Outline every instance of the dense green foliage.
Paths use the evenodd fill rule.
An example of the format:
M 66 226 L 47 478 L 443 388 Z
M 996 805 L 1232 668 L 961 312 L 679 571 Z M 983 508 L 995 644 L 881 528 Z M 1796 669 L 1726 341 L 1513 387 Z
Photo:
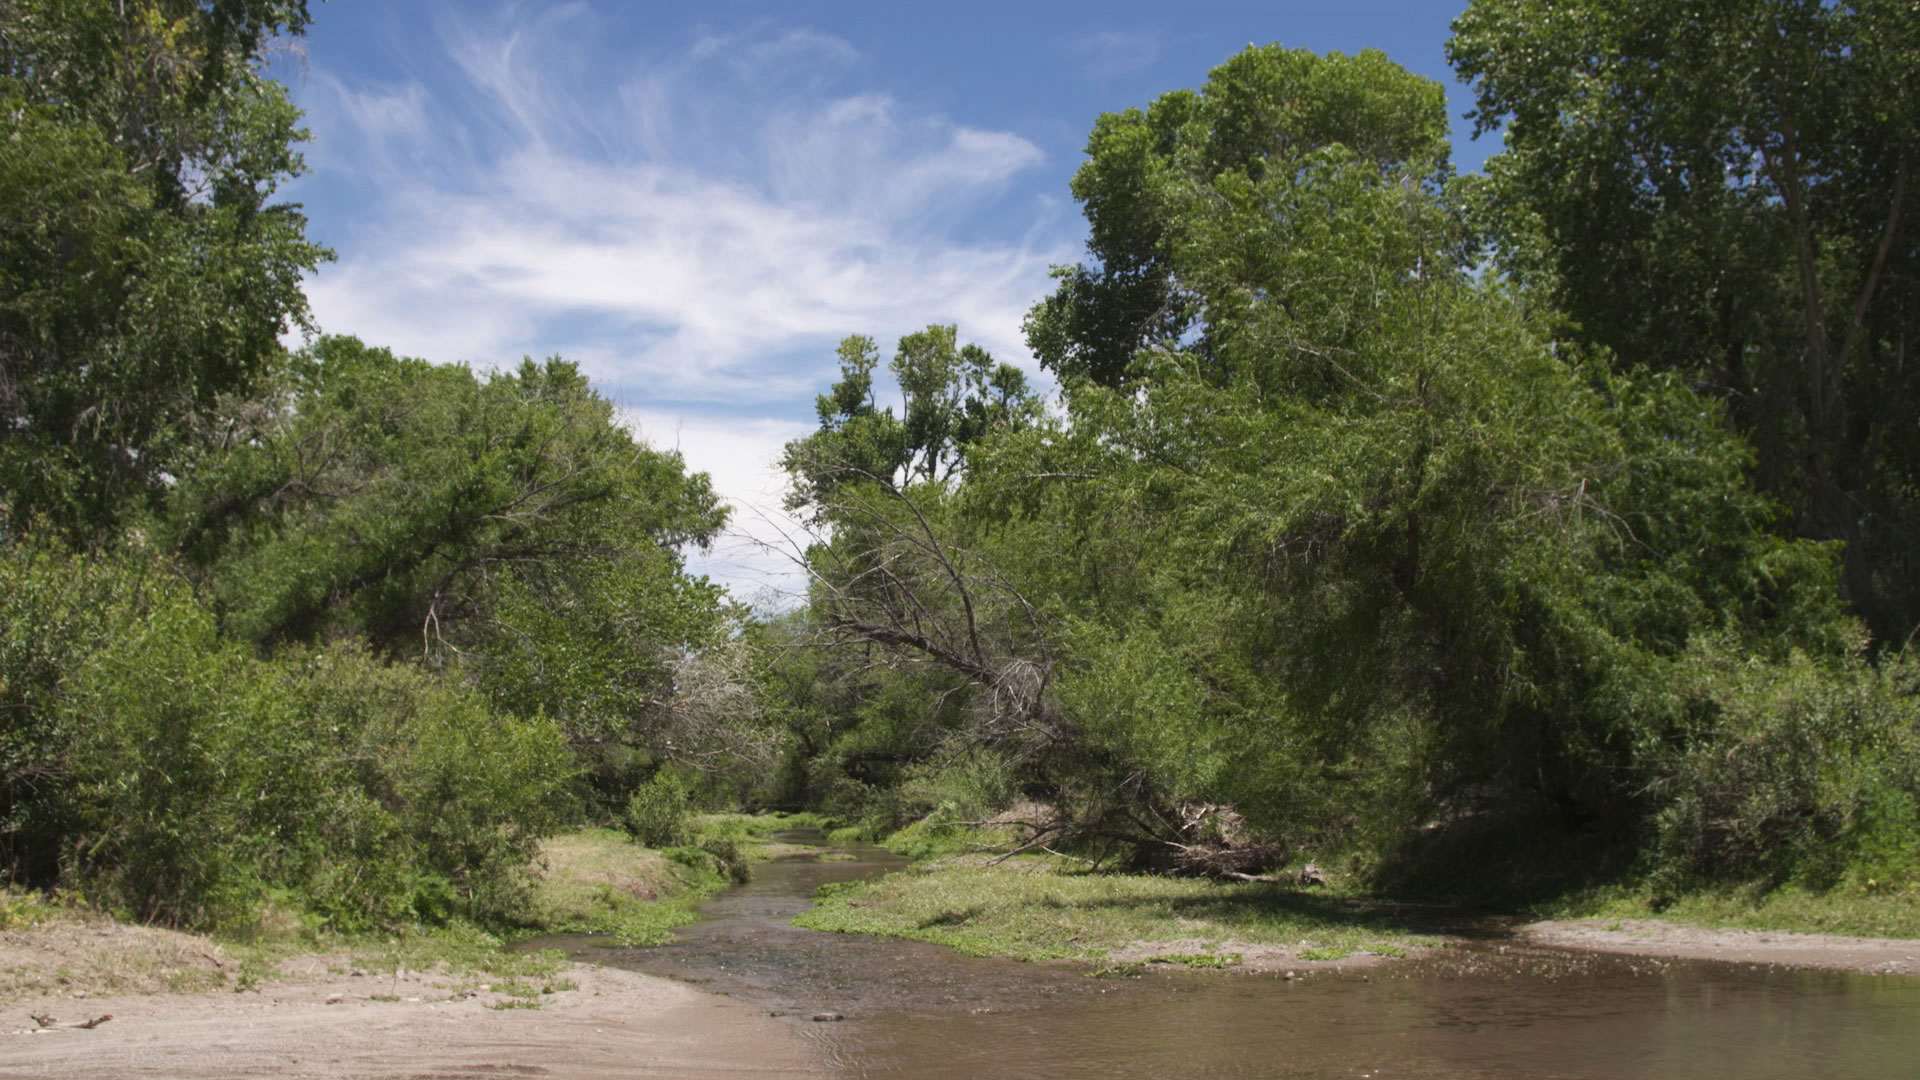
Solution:
M 810 610 L 787 633 L 858 655 L 788 662 L 796 785 L 883 822 L 987 816 L 1023 799 L 1022 843 L 1132 849 L 1134 861 L 1215 874 L 1257 870 L 1303 848 L 1344 853 L 1405 887 L 1427 848 L 1491 820 L 1521 820 L 1600 849 L 1643 853 L 1607 864 L 1653 871 L 1661 889 L 1730 878 L 1811 881 L 1913 879 L 1918 709 L 1904 661 L 1889 652 L 1874 667 L 1839 587 L 1841 546 L 1776 509 L 1764 445 L 1695 374 L 1703 357 L 1653 362 L 1568 322 L 1561 289 L 1604 291 L 1593 281 L 1481 273 L 1477 244 L 1581 259 L 1562 236 L 1504 228 L 1529 204 L 1499 193 L 1529 153 L 1545 177 L 1558 159 L 1521 139 L 1484 184 L 1449 179 L 1442 92 L 1375 54 L 1319 57 L 1269 46 L 1235 56 L 1204 87 L 1099 120 L 1074 187 L 1091 223 L 1093 265 L 1067 269 L 1027 322 L 1034 352 L 1063 379 L 1063 411 L 998 425 L 967 445 L 958 472 L 823 486 L 807 455 L 860 419 L 827 403 L 871 397 L 868 359 L 821 405 L 822 433 L 790 450 L 796 496 L 822 526 Z M 1464 19 L 1460 55 L 1533 55 L 1476 23 L 1484 4 Z M 1528 10 L 1504 29 L 1542 33 L 1559 19 Z M 872 356 L 871 342 L 850 338 L 842 356 Z
M 1755 486 L 1782 502 L 1798 535 L 1846 541 L 1846 589 L 1855 608 L 1889 641 L 1903 641 L 1920 623 L 1920 570 L 1910 538 L 1919 521 L 1920 379 L 1908 357 L 1920 331 L 1920 144 L 1913 120 L 1920 105 L 1920 11 L 1903 0 L 1743 0 L 1705 5 L 1677 0 L 1476 0 L 1459 20 L 1449 54 L 1476 91 L 1479 127 L 1503 126 L 1507 150 L 1493 158 L 1471 201 L 1501 268 L 1567 316 L 1560 337 L 1607 346 L 1622 369 L 1676 372 L 1716 401 L 1756 451 Z
M 211 614 L 165 566 L 133 556 L 105 562 L 17 548 L 0 565 L 5 723 L 6 857 L 16 873 L 31 880 L 63 871 L 102 900 L 146 918 L 187 924 L 246 923 L 274 889 L 288 892 L 332 926 L 361 927 L 414 918 L 441 921 L 457 912 L 494 917 L 513 909 L 532 841 L 556 820 L 573 766 L 560 734 L 548 720 L 495 712 L 477 695 L 411 670 L 385 666 L 348 645 L 267 664 L 218 634 Z
M 978 839 L 1112 865 L 1240 878 L 1314 857 L 1382 888 L 1530 899 L 1614 877 L 1665 897 L 1728 882 L 1889 895 L 1920 886 L 1920 678 L 1905 644 L 1920 616 L 1917 388 L 1905 362 L 1915 306 L 1920 16 L 1900 2 L 1473 0 L 1450 51 L 1509 145 L 1479 178 L 1452 175 L 1443 89 L 1386 59 L 1252 46 L 1188 89 L 1097 120 L 1073 188 L 1089 219 L 1088 263 L 1060 269 L 1024 325 L 1035 357 L 1060 381 L 1056 405 L 948 324 L 903 336 L 886 368 L 872 338 L 847 337 L 812 434 L 787 446 L 791 507 L 812 531 L 805 607 L 754 617 L 683 563 L 728 517 L 705 476 L 635 438 L 574 365 L 558 358 L 478 373 L 331 336 L 290 354 L 278 342 L 306 316 L 298 280 L 326 256 L 273 191 L 300 171 L 298 117 L 261 58 L 308 19 L 300 0 L 85 0 L 0 6 L 0 867 L 10 883 L 63 886 L 152 921 L 242 927 L 284 907 L 328 927 L 528 922 L 528 858 L 560 823 L 616 824 L 713 885 L 744 874 L 742 835 L 692 823 L 700 805 L 760 803 L 819 809 L 928 853 Z M 1142 897 L 1190 894 L 1129 878 Z
M 581 754 L 598 795 L 614 814 L 676 730 L 687 752 L 708 752 L 720 733 L 692 737 L 688 714 L 710 703 L 677 700 L 671 689 L 686 649 L 722 649 L 732 614 L 719 588 L 681 573 L 680 546 L 709 541 L 726 518 L 703 475 L 688 476 L 678 456 L 638 444 L 572 364 L 557 359 L 483 377 L 463 368 L 405 359 L 347 338 L 327 338 L 295 357 L 265 395 L 233 403 L 214 419 L 173 499 L 172 530 L 192 576 L 214 600 L 227 633 L 267 649 L 343 637 L 360 640 L 380 655 L 459 671 L 506 711 L 553 718 Z
M 300 278 L 328 253 L 304 237 L 304 219 L 295 207 L 272 202 L 275 188 L 300 173 L 298 114 L 281 85 L 262 74 L 257 63 L 276 33 L 298 33 L 307 21 L 305 1 L 247 0 L 17 0 L 0 9 L 0 247 L 0 490 L 15 521 L 40 516 L 79 541 L 102 535 L 156 498 L 188 445 L 185 428 L 222 393 L 248 392 L 278 356 L 280 335 L 306 318 Z
M 490 374 L 399 357 L 348 338 L 326 338 L 289 357 L 279 338 L 306 317 L 299 279 L 327 253 L 307 240 L 297 208 L 271 203 L 276 186 L 300 172 L 298 115 L 262 58 L 308 22 L 301 0 L 89 0 L 0 5 L 0 318 L 0 858 L 10 882 L 75 887 L 99 902 L 163 923 L 244 927 L 287 905 L 318 925 L 353 929 L 461 918 L 502 925 L 520 918 L 535 841 L 569 817 L 616 818 L 635 788 L 665 769 L 720 776 L 767 749 L 735 636 L 740 616 L 719 588 L 684 573 L 680 548 L 710 541 L 726 518 L 705 477 L 634 439 L 573 365 L 557 359 Z

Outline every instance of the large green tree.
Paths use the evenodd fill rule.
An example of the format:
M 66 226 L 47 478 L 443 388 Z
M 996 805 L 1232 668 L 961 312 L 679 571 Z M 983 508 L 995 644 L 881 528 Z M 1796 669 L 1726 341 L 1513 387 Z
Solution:
M 556 359 L 482 376 L 467 368 L 398 357 L 350 338 L 328 337 L 301 353 L 263 398 L 232 402 L 200 431 L 201 445 L 172 494 L 173 536 L 185 563 L 216 605 L 227 633 L 269 651 L 304 642 L 356 639 L 389 658 L 415 658 L 474 678 L 502 706 L 527 716 L 541 711 L 560 723 L 595 768 L 606 752 L 649 743 L 675 700 L 674 676 L 689 654 L 718 646 L 727 633 L 730 608 L 720 587 L 684 572 L 681 547 L 709 543 L 727 518 L 704 473 L 688 473 L 680 457 L 639 442 L 572 364 Z
M 1189 240 L 1186 230 L 1191 196 L 1221 177 L 1237 176 L 1257 184 L 1309 165 L 1318 154 L 1337 148 L 1359 165 L 1419 186 L 1435 183 L 1445 175 L 1448 149 L 1444 91 L 1436 84 L 1406 71 L 1375 49 L 1349 56 L 1270 46 L 1248 49 L 1214 70 L 1204 88 L 1166 93 L 1147 108 L 1101 115 L 1071 186 L 1089 221 L 1091 265 L 1056 268 L 1057 290 L 1028 316 L 1027 337 L 1038 359 L 1063 379 L 1085 378 L 1112 387 L 1126 382 L 1139 349 L 1186 338 L 1189 355 L 1215 363 L 1208 326 L 1221 321 L 1222 312 L 1210 310 L 1181 271 L 1178 249 Z M 1284 302 L 1313 300 L 1304 280 L 1294 280 L 1276 298 Z
M 305 0 L 16 0 L 0 6 L 0 248 L 0 484 L 11 519 L 22 524 L 41 518 L 75 539 L 95 538 L 160 493 L 179 461 L 189 423 L 221 394 L 251 390 L 280 354 L 279 337 L 307 317 L 300 278 L 328 254 L 304 238 L 304 219 L 296 207 L 272 201 L 277 187 L 300 172 L 298 115 L 282 86 L 264 75 L 264 57 L 279 35 L 298 34 L 308 23 Z
M 880 407 L 874 379 L 880 353 L 871 338 L 856 334 L 843 340 L 838 349 L 842 378 L 815 401 L 820 427 L 813 435 L 788 445 L 783 464 L 798 482 L 794 505 L 827 499 L 837 484 L 865 480 L 898 488 L 920 482 L 946 483 L 962 468 L 968 448 L 996 430 L 1030 423 L 1039 413 L 1040 405 L 1019 368 L 996 361 L 980 345 L 959 343 L 956 325 L 936 325 L 903 336 L 888 368 L 903 395 L 904 415 L 896 416 L 891 406 Z
M 1607 346 L 1622 370 L 1673 371 L 1725 404 L 1734 423 L 1755 444 L 1757 484 L 1795 510 L 1788 526 L 1803 536 L 1844 541 L 1849 599 L 1887 640 L 1904 640 L 1920 622 L 1920 565 L 1909 537 L 1920 520 L 1920 370 L 1910 360 L 1920 329 L 1920 9 L 1903 0 L 1729 0 L 1476 0 L 1456 23 L 1449 56 L 1475 88 L 1479 131 L 1502 130 L 1507 150 L 1490 160 L 1472 201 L 1502 269 L 1569 317 L 1563 337 Z
M 1181 318 L 1141 324 L 1124 308 L 1087 307 L 1073 280 L 1035 310 L 1029 329 L 1066 381 L 1065 414 L 1002 430 L 971 447 L 958 485 L 832 492 L 831 542 L 815 550 L 815 611 L 827 627 L 916 673 L 936 667 L 958 680 L 939 700 L 966 703 L 943 745 L 997 747 L 1018 772 L 1020 790 L 1058 807 L 1082 840 L 1125 838 L 1150 860 L 1197 870 L 1247 870 L 1277 855 L 1269 841 L 1400 843 L 1422 822 L 1526 812 L 1627 843 L 1651 829 L 1673 749 L 1723 746 L 1723 699 L 1740 664 L 1841 664 L 1859 637 L 1837 601 L 1832 547 L 1776 535 L 1773 505 L 1745 483 L 1750 454 L 1712 402 L 1670 372 L 1611 372 L 1596 351 L 1552 339 L 1553 311 L 1468 268 L 1466 235 L 1442 176 L 1445 121 L 1439 88 L 1379 60 L 1314 62 L 1272 47 L 1234 57 L 1197 93 L 1164 96 L 1149 112 L 1102 119 L 1081 177 L 1137 176 L 1138 183 L 1080 186 L 1097 230 L 1151 235 L 1146 261 Z M 1373 124 L 1332 132 L 1275 102 L 1346 100 L 1361 71 L 1371 112 L 1408 137 L 1380 144 Z M 1124 367 L 1076 348 L 1128 341 Z M 1082 317 L 1114 335 L 1076 337 Z

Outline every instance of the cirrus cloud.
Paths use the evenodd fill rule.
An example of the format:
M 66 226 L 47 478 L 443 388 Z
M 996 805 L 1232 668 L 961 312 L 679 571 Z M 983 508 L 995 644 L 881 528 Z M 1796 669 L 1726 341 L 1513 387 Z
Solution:
M 336 225 L 316 213 L 315 226 L 341 253 L 308 283 L 315 317 L 325 331 L 355 334 L 405 353 L 486 367 L 557 352 L 575 359 L 656 443 L 669 419 L 691 468 L 711 470 L 746 536 L 715 575 L 744 586 L 783 570 L 750 549 L 785 541 L 767 492 L 781 444 L 805 430 L 812 397 L 834 378 L 832 343 L 855 331 L 885 340 L 933 322 L 958 322 L 963 335 L 1032 370 L 1018 327 L 1026 308 L 1047 289 L 1049 264 L 1072 261 L 1076 247 L 1055 201 L 1019 191 L 1044 156 L 1027 138 L 913 110 L 872 88 L 834 89 L 858 75 L 860 54 L 845 40 L 811 30 L 756 27 L 733 35 L 703 34 L 680 48 L 612 64 L 591 56 L 603 16 L 574 4 L 524 20 L 497 16 L 442 24 L 438 51 L 415 58 L 416 78 L 379 86 L 318 71 L 301 94 L 318 137 L 307 187 L 356 200 Z

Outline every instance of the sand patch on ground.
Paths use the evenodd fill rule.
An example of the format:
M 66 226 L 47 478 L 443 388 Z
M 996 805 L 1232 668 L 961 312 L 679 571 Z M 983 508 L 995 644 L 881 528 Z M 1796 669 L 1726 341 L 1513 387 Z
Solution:
M 665 980 L 615 970 L 573 965 L 541 980 L 559 989 L 537 997 L 539 1008 L 518 1007 L 529 999 L 496 992 L 471 977 L 428 973 L 283 977 L 246 992 L 101 996 L 29 995 L 0 1008 L 0 1073 L 23 1077 L 259 1077 L 372 1078 L 579 1077 L 808 1077 L 825 1075 L 805 1042 L 791 1027 L 743 1004 Z M 110 1015 L 90 1030 L 68 1025 Z
M 1880 974 L 1920 974 L 1920 940 L 1866 938 L 1773 931 L 1704 928 L 1651 920 L 1553 920 L 1521 925 L 1513 931 L 1516 937 L 1531 944 L 1641 956 L 1767 964 Z

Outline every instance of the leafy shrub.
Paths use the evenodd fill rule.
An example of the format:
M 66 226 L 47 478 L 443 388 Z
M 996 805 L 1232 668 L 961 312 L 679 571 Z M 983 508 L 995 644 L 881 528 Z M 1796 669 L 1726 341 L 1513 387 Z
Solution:
M 725 834 L 709 834 L 701 837 L 698 842 L 699 849 L 713 858 L 718 871 L 735 884 L 744 884 L 751 879 L 751 867 L 736 837 Z
M 665 848 L 683 845 L 688 837 L 689 798 L 685 785 L 676 776 L 664 772 L 656 774 L 648 783 L 639 786 L 629 798 L 623 820 L 624 827 L 640 843 L 648 847 Z
M 464 915 L 495 921 L 519 904 L 532 843 L 557 820 L 574 768 L 561 735 L 546 719 L 497 713 L 478 696 L 412 668 L 387 666 L 352 648 L 290 653 L 266 662 L 220 637 L 213 615 L 158 564 L 33 554 L 15 548 L 1 556 L 0 592 L 0 688 L 9 705 L 0 721 L 0 761 L 9 783 L 4 833 L 7 862 L 15 879 L 50 885 L 57 876 L 140 918 L 182 926 L 238 925 L 255 920 L 275 894 L 290 893 L 328 924 L 354 928 Z
M 381 886 L 314 898 L 346 921 L 377 922 L 441 908 L 431 878 L 449 881 L 465 914 L 491 923 L 511 916 L 526 900 L 525 869 L 539 837 L 551 831 L 570 806 L 568 793 L 574 765 L 561 733 L 542 716 L 522 717 L 493 710 L 478 696 L 409 667 L 386 665 L 356 650 L 337 649 L 307 656 L 291 679 L 309 725 L 332 737 L 327 751 L 342 770 L 330 789 L 335 842 L 326 846 L 327 857 L 353 867 L 388 862 L 390 878 Z M 370 824 L 352 825 L 363 801 L 376 815 Z M 384 911 L 365 906 L 374 897 L 386 897 Z
M 1780 664 L 1744 664 L 1722 655 L 1706 655 L 1695 676 L 1703 714 L 1681 747 L 1668 753 L 1655 789 L 1664 801 L 1656 816 L 1658 883 L 1671 890 L 1695 881 L 1766 878 L 1777 882 L 1797 878 L 1821 888 L 1838 882 L 1854 864 L 1871 864 L 1881 880 L 1913 872 L 1917 860 L 1911 838 L 1920 832 L 1920 698 L 1913 693 L 1920 668 L 1910 656 L 1890 657 L 1877 669 L 1861 660 L 1823 666 L 1798 655 Z

